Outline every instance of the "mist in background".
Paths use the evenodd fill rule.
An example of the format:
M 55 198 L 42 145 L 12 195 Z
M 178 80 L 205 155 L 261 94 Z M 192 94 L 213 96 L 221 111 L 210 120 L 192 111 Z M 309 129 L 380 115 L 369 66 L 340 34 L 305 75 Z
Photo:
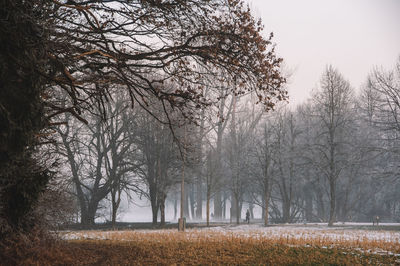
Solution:
M 293 73 L 289 81 L 290 104 L 296 105 L 304 101 L 318 82 L 325 66 L 330 64 L 339 69 L 346 79 L 357 89 L 362 86 L 374 66 L 393 68 L 396 59 L 400 54 L 400 1 L 396 0 L 307 0 L 303 1 L 289 0 L 276 1 L 270 0 L 249 0 L 249 4 L 255 16 L 262 19 L 265 29 L 265 33 L 273 32 L 277 52 L 284 60 L 289 73 Z

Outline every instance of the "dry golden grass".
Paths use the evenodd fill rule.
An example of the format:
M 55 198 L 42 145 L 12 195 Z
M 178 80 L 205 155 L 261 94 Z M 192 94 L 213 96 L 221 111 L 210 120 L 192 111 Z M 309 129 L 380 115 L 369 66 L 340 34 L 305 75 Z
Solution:
M 87 239 L 63 241 L 49 248 L 38 256 L 33 257 L 25 256 L 23 260 L 18 260 L 20 264 L 61 265 L 172 265 L 178 264 L 183 265 L 237 264 L 244 265 L 264 264 L 271 265 L 285 265 L 290 264 L 311 265 L 316 264 L 341 265 L 394 264 L 399 263 L 398 257 L 391 255 L 374 254 L 366 250 L 383 250 L 395 253 L 400 253 L 399 244 L 375 240 L 357 240 L 349 241 L 342 239 L 333 240 L 329 238 L 310 238 L 298 236 L 294 237 L 263 237 L 254 232 L 244 236 L 233 234 L 226 234 L 219 232 L 201 232 L 193 231 L 182 233 L 170 230 L 152 232 L 118 231 L 111 232 L 93 231 L 74 232 L 74 234 Z
M 151 232 L 121 231 L 106 232 L 100 231 L 83 231 L 70 233 L 87 239 L 59 241 L 45 247 L 29 246 L 22 246 L 8 250 L 8 259 L 1 261 L 5 265 L 11 264 L 28 265 L 217 265 L 253 265 L 257 264 L 268 265 L 360 265 L 399 264 L 400 258 L 392 255 L 375 254 L 365 251 L 382 249 L 398 254 L 400 250 L 399 244 L 381 240 L 358 240 L 347 241 L 343 238 L 334 240 L 327 237 L 310 238 L 309 235 L 288 237 L 270 237 L 254 232 L 249 232 L 245 236 L 240 234 L 203 231 L 191 231 L 183 233 L 171 230 Z
M 282 232 L 278 235 L 267 235 L 257 231 L 248 231 L 244 235 L 239 232 L 224 233 L 220 232 L 200 231 L 193 230 L 185 233 L 180 233 L 173 230 L 161 230 L 156 232 L 146 231 L 110 231 L 106 232 L 102 231 L 82 231 L 73 233 L 77 238 L 83 240 L 100 240 L 125 241 L 146 242 L 150 241 L 167 243 L 172 242 L 183 242 L 204 243 L 208 241 L 221 242 L 229 240 L 232 241 L 245 241 L 251 243 L 268 242 L 280 245 L 287 245 L 293 247 L 330 247 L 328 248 L 336 247 L 375 253 L 387 255 L 392 253 L 396 254 L 400 254 L 400 240 L 397 234 L 390 232 L 386 232 L 386 237 L 382 239 L 371 239 L 362 235 L 349 237 L 349 234 L 355 234 L 362 231 L 344 231 L 336 232 L 332 238 L 332 230 L 319 230 L 317 236 L 301 231 L 294 231 Z

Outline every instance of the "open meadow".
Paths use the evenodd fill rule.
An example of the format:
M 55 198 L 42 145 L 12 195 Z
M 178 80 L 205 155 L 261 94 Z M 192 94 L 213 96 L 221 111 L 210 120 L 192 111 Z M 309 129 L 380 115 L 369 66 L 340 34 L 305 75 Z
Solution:
M 24 264 L 103 265 L 148 265 L 159 264 L 163 265 L 186 264 L 257 264 L 280 265 L 294 264 L 309 265 L 315 264 L 352 265 L 388 265 L 395 265 L 400 264 L 400 224 L 386 224 L 375 227 L 365 224 L 337 224 L 332 227 L 328 227 L 324 224 L 276 225 L 265 227 L 259 224 L 241 225 L 237 226 L 226 224 L 208 228 L 200 226 L 188 229 L 183 233 L 174 229 L 109 231 L 105 230 L 71 231 L 63 231 L 57 233 L 63 240 L 46 250 L 41 250 L 39 256 L 34 252 L 29 256 L 25 256 L 25 261 L 19 262 Z

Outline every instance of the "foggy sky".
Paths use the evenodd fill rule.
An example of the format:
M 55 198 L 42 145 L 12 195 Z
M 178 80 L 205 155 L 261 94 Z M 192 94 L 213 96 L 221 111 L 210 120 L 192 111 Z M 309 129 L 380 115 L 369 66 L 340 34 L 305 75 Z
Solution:
M 396 60 L 400 53 L 400 0 L 267 0 L 248 0 L 255 16 L 262 19 L 265 29 L 266 37 L 269 32 L 274 32 L 274 40 L 278 54 L 285 59 L 286 68 L 293 73 L 289 86 L 290 102 L 295 105 L 303 101 L 308 97 L 310 92 L 317 84 L 326 65 L 331 64 L 339 70 L 355 89 L 359 89 L 374 66 L 382 66 L 387 69 L 393 68 Z

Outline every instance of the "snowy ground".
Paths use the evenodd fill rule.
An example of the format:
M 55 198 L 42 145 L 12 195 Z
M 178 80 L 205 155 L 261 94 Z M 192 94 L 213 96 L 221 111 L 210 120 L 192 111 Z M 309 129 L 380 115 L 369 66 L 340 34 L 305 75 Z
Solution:
M 207 228 L 203 227 L 192 229 L 187 229 L 186 232 L 191 233 L 215 233 L 232 236 L 257 238 L 276 239 L 281 238 L 310 240 L 320 239 L 326 241 L 330 240 L 335 241 L 381 241 L 391 243 L 398 243 L 400 246 L 400 231 L 392 230 L 385 230 L 385 227 L 389 228 L 395 226 L 400 228 L 400 224 L 382 224 L 374 230 L 369 224 L 355 223 L 338 223 L 333 227 L 329 227 L 325 224 L 294 224 L 276 225 L 265 227 L 260 224 L 226 225 Z M 129 235 L 129 231 L 72 231 L 68 232 L 61 232 L 62 237 L 65 239 L 113 239 L 117 236 L 122 236 L 117 238 L 124 240 L 123 235 Z M 158 233 L 169 234 L 174 233 L 178 230 L 172 229 L 164 230 L 134 230 L 133 232 L 144 234 L 147 233 Z M 360 229 L 364 226 L 369 226 L 368 229 Z
M 245 237 L 251 237 L 272 239 L 285 238 L 290 239 L 315 240 L 339 242 L 360 241 L 375 241 L 392 243 L 396 243 L 400 244 L 400 231 L 386 230 L 380 226 L 380 230 L 358 229 L 358 228 L 369 224 L 359 224 L 353 223 L 351 224 L 338 224 L 333 227 L 329 227 L 325 224 L 317 224 L 295 225 L 292 224 L 266 227 L 259 225 L 243 225 L 232 227 L 231 226 L 210 228 L 205 230 L 212 231 L 217 231 L 226 234 L 232 234 Z M 390 224 L 390 226 L 399 226 L 399 224 Z

